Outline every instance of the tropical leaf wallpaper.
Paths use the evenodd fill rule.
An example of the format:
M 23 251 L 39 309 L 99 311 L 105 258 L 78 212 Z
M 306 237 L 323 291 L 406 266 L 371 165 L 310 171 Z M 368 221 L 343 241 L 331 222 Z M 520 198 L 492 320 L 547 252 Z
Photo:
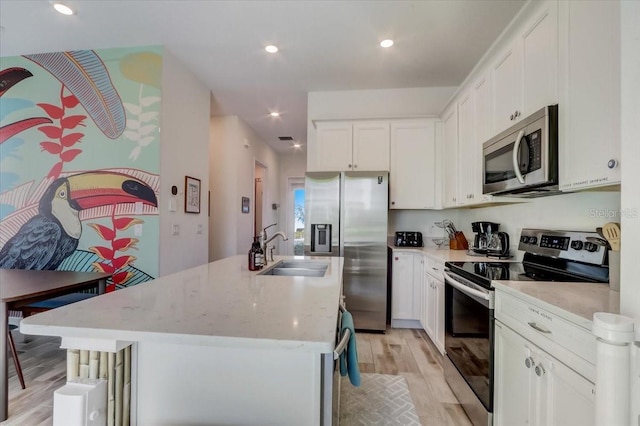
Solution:
M 57 52 L 0 58 L 0 268 L 104 271 L 113 274 L 108 286 L 109 291 L 149 280 L 158 275 L 159 240 L 158 193 L 159 189 L 161 81 L 162 75 L 162 47 L 145 47 Z

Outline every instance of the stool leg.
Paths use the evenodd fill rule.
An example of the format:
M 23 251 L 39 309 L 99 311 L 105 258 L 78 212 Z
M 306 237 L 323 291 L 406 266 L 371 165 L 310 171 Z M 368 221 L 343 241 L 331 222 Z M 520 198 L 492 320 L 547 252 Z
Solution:
M 10 330 L 7 330 L 9 341 L 9 343 L 16 370 L 22 389 L 26 389 L 25 383 L 22 371 L 14 341 Z

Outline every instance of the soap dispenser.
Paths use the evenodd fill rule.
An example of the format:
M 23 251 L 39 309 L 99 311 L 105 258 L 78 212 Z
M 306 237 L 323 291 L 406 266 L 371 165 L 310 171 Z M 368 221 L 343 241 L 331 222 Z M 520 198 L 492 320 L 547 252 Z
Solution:
M 261 269 L 262 265 L 262 260 L 260 257 L 259 251 L 261 251 L 260 245 L 258 237 L 254 237 L 254 242 L 253 240 L 252 246 L 248 253 L 248 269 L 251 271 L 255 271 Z

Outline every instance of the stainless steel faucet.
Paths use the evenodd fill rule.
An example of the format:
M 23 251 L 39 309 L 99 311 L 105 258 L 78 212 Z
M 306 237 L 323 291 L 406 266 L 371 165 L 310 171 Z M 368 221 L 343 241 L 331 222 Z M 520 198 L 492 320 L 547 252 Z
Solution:
M 266 230 L 269 228 L 277 225 L 277 223 L 268 226 L 263 229 L 260 236 L 260 244 L 264 254 L 264 264 L 266 267 L 267 261 L 267 244 L 274 240 L 276 237 L 281 236 L 284 242 L 288 240 L 287 236 L 282 232 L 278 232 L 269 238 L 267 238 L 267 234 Z M 273 262 L 273 257 L 272 260 Z

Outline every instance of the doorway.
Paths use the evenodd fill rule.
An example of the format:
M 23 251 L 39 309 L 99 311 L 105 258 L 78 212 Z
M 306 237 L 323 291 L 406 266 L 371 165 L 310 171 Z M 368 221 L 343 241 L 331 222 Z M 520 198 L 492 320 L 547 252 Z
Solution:
M 264 226 L 263 223 L 264 199 L 265 199 L 264 193 L 266 173 L 266 167 L 257 161 L 255 162 L 254 181 L 254 204 L 253 208 L 254 216 L 254 236 L 259 235 Z
M 304 255 L 304 239 L 305 217 L 305 199 L 304 178 L 289 178 L 288 192 L 287 227 L 287 232 L 294 236 L 288 246 L 288 254 L 298 256 Z

